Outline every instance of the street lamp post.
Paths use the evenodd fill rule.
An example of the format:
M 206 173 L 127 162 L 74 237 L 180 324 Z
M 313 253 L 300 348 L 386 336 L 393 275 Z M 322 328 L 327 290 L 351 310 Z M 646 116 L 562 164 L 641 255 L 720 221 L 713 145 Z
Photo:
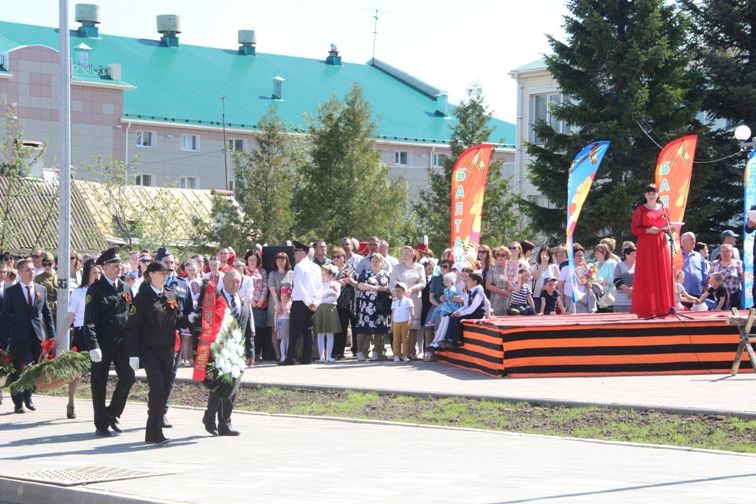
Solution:
M 64 326 L 69 304 L 70 251 L 70 213 L 71 175 L 70 171 L 71 163 L 71 125 L 70 92 L 71 72 L 68 23 L 68 0 L 59 0 L 59 63 L 60 69 L 59 102 L 59 135 L 60 155 L 59 178 L 59 216 L 58 257 L 57 314 L 56 327 L 60 329 Z M 70 346 L 68 337 L 59 344 L 61 349 L 68 350 Z

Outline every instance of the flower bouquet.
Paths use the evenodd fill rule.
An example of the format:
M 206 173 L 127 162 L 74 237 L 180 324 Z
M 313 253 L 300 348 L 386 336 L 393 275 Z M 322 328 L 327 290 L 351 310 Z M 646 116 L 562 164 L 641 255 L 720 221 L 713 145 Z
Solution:
M 13 356 L 9 353 L 1 349 L 0 350 L 0 388 L 4 386 L 7 380 L 7 376 L 11 374 L 14 370 L 13 363 Z
M 89 370 L 91 364 L 88 355 L 72 351 L 66 352 L 54 358 L 55 340 L 51 339 L 43 342 L 42 358 L 40 362 L 25 368 L 20 377 L 10 385 L 11 393 L 18 393 L 25 390 L 44 392 L 69 384 Z
M 210 284 L 207 288 L 202 310 L 202 325 L 203 331 L 200 341 L 195 362 L 195 370 L 194 379 L 202 382 L 204 386 L 212 392 L 225 397 L 232 395 L 238 387 L 245 369 L 245 347 L 241 330 L 236 319 L 231 312 L 222 296 L 215 295 L 214 285 Z

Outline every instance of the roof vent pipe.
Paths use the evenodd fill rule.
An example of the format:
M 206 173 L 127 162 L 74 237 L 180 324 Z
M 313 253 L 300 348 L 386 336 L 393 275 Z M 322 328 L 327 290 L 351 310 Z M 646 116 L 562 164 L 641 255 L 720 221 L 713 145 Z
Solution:
M 160 45 L 166 47 L 179 47 L 179 40 L 177 36 L 182 31 L 181 22 L 181 18 L 177 15 L 167 14 L 165 15 L 157 15 L 157 31 L 162 34 L 160 41 Z
M 336 44 L 330 44 L 330 49 L 328 53 L 328 57 L 326 59 L 326 64 L 341 66 L 341 58 L 338 51 Z
M 435 114 L 436 116 L 445 117 L 448 115 L 448 93 L 445 91 L 440 91 L 435 97 L 436 105 Z
M 238 30 L 238 42 L 240 46 L 237 52 L 241 55 L 256 55 L 256 35 L 255 30 Z
M 274 89 L 272 97 L 273 100 L 283 100 L 282 95 L 282 91 L 283 83 L 285 79 L 281 76 L 277 76 L 272 79 L 274 84 Z
M 75 4 L 75 18 L 76 22 L 80 22 L 81 26 L 77 29 L 77 33 L 80 37 L 87 38 L 99 38 L 99 30 L 97 25 L 101 23 L 101 17 L 100 6 L 96 4 Z

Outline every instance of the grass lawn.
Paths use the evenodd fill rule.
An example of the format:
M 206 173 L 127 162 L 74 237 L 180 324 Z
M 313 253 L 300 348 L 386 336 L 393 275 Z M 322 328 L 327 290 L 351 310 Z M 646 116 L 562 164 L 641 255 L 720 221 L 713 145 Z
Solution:
M 266 387 L 240 388 L 237 394 L 235 409 L 258 412 L 380 420 L 422 424 L 619 441 L 624 441 L 756 453 L 756 419 L 746 419 L 732 416 L 686 415 L 601 407 L 576 407 L 535 405 L 530 403 L 460 398 L 433 398 L 354 391 L 327 391 Z M 208 392 L 200 384 L 176 384 L 171 401 L 175 405 L 205 407 Z M 146 402 L 148 388 L 146 382 L 137 381 L 128 400 Z M 90 397 L 89 383 L 84 382 L 76 395 L 83 401 Z M 67 390 L 64 388 L 48 393 L 52 395 L 67 395 Z

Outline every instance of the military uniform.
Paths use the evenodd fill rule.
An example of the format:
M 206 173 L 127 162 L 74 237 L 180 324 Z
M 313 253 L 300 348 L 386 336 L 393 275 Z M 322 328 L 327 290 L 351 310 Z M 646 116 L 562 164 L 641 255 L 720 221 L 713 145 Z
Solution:
M 176 330 L 183 325 L 185 319 L 181 313 L 181 305 L 174 290 L 164 286 L 161 293 L 157 293 L 150 283 L 145 281 L 131 306 L 129 318 L 126 323 L 125 330 L 129 355 L 139 358 L 139 363 L 145 370 L 149 387 L 148 408 L 148 417 L 145 436 L 145 442 L 160 443 L 166 440 L 162 432 L 164 408 L 172 382 L 171 378 L 175 359 Z
M 92 284 L 87 290 L 83 331 L 91 356 L 93 350 L 99 349 L 102 353 L 100 362 L 92 362 L 91 377 L 92 398 L 94 411 L 94 423 L 99 433 L 107 431 L 108 426 L 119 432 L 118 420 L 124 409 L 129 392 L 134 382 L 134 371 L 130 366 L 123 329 L 128 316 L 131 299 L 130 288 L 118 279 L 112 284 L 104 274 L 100 279 Z M 106 388 L 111 362 L 118 376 L 118 381 L 109 406 L 106 407 Z M 98 266 L 117 259 L 117 250 L 109 249 L 97 261 Z

